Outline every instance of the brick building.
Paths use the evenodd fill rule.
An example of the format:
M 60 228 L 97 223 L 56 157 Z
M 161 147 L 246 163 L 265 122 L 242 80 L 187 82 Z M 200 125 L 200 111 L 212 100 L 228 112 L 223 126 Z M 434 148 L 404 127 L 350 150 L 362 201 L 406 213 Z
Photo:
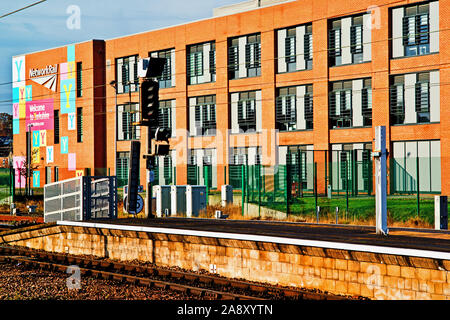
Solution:
M 450 189 L 448 156 L 450 149 L 450 116 L 444 105 L 449 92 L 445 83 L 450 56 L 447 51 L 450 7 L 448 1 L 358 1 L 301 0 L 297 1 L 251 1 L 215 10 L 212 18 L 176 26 L 103 41 L 99 40 L 13 57 L 14 115 L 14 155 L 18 157 L 25 155 L 25 128 L 37 121 L 28 119 L 34 102 L 49 99 L 54 101 L 42 103 L 41 114 L 49 113 L 50 120 L 31 129 L 46 137 L 45 144 L 35 144 L 33 148 L 40 151 L 40 180 L 33 185 L 42 187 L 44 183 L 83 174 L 103 173 L 117 175 L 122 184 L 126 182 L 131 140 L 141 139 L 143 155 L 147 144 L 147 129 L 130 125 L 139 117 L 139 93 L 138 60 L 147 57 L 165 57 L 168 61 L 160 79 L 161 125 L 172 129 L 171 156 L 158 158 L 157 182 L 161 184 L 202 184 L 206 173 L 212 187 L 235 182 L 232 173 L 243 163 L 264 165 L 270 167 L 296 162 L 307 168 L 316 162 L 318 172 L 328 178 L 318 186 L 324 191 L 328 183 L 336 190 L 343 189 L 342 170 L 355 170 L 356 187 L 370 193 L 373 173 L 370 157 L 376 126 L 386 125 L 389 155 L 389 184 L 391 192 L 414 192 L 420 171 L 420 192 L 449 194 Z M 357 163 L 370 163 L 366 171 L 341 166 L 350 157 Z M 306 189 L 311 185 L 311 170 L 306 169 L 303 177 Z M 141 183 L 145 185 L 145 162 L 141 160 Z

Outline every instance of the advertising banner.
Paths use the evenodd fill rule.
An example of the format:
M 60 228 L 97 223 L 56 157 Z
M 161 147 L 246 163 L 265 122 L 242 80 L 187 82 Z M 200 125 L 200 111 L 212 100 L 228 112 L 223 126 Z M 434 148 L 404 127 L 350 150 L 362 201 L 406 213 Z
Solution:
M 46 99 L 44 100 L 32 101 L 26 103 L 26 124 L 27 132 L 30 125 L 32 126 L 32 131 L 47 130 L 54 130 L 54 121 L 53 117 L 54 107 L 54 99 Z
M 21 156 L 14 156 L 13 159 L 13 165 L 15 176 L 15 186 L 18 188 L 24 188 L 26 183 L 26 178 L 20 174 L 20 170 L 25 166 L 25 157 Z

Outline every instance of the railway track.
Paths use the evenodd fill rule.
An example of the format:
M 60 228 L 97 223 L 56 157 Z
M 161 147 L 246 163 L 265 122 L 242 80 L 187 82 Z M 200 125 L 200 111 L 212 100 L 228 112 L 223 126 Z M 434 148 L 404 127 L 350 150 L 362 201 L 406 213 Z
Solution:
M 35 268 L 41 268 L 66 273 L 69 266 L 79 266 L 81 275 L 113 280 L 147 286 L 151 286 L 181 292 L 206 299 L 223 300 L 348 300 L 349 297 L 328 294 L 320 292 L 262 284 L 225 278 L 219 276 L 174 270 L 161 267 L 110 261 L 105 259 L 95 259 L 89 257 L 69 255 L 15 247 L 0 246 L 0 261 L 14 263 L 18 263 Z

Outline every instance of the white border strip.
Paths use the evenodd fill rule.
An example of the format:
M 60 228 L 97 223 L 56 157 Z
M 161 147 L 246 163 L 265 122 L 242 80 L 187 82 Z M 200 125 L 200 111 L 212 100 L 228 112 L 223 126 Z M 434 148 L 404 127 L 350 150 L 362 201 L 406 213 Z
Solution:
M 126 225 L 117 225 L 85 222 L 63 221 L 58 221 L 56 225 L 69 226 L 74 226 L 94 228 L 100 228 L 130 231 L 154 233 L 173 234 L 180 235 L 206 237 L 240 240 L 261 242 L 265 242 L 281 244 L 324 248 L 375 253 L 405 256 L 419 257 L 446 260 L 450 260 L 450 253 L 446 252 L 401 248 L 353 244 L 325 241 L 266 236 L 217 232 L 169 228 L 145 227 Z

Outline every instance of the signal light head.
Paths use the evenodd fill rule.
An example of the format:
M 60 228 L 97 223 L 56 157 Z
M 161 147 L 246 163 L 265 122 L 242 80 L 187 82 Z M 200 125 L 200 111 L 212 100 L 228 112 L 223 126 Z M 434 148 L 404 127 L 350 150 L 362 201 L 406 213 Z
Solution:
M 155 140 L 160 141 L 168 141 L 171 136 L 171 130 L 170 130 L 167 128 L 161 128 L 161 127 L 157 129 L 155 133 Z
M 143 122 L 149 122 L 149 127 L 156 127 L 158 122 L 159 108 L 159 86 L 158 82 L 151 80 L 144 80 L 141 85 L 141 111 Z

